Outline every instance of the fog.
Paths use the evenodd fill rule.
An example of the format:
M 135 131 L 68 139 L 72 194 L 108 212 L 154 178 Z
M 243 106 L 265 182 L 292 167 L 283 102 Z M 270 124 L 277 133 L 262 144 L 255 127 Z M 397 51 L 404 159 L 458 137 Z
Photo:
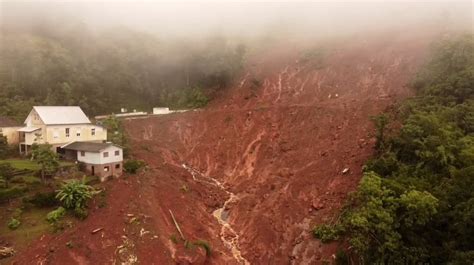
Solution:
M 247 2 L 239 3 L 179 2 L 175 3 L 151 2 L 102 2 L 96 1 L 74 2 L 41 1 L 35 2 L 1 2 L 1 26 L 11 27 L 29 27 L 42 23 L 53 25 L 60 25 L 67 22 L 82 23 L 95 30 L 126 27 L 163 37 L 199 37 L 217 34 L 228 36 L 251 37 L 271 33 L 282 34 L 286 37 L 295 36 L 320 36 L 353 33 L 370 30 L 398 29 L 428 26 L 443 28 L 459 28 L 465 30 L 472 30 L 472 15 L 473 9 L 471 1 L 459 2 L 391 2 L 387 3 L 373 2 L 314 2 L 310 3 L 300 2 L 273 2 L 267 3 Z

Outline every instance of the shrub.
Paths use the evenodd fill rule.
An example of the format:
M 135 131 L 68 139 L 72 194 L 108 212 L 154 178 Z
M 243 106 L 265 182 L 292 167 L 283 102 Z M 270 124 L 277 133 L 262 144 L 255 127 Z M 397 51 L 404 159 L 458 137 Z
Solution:
M 56 197 L 56 193 L 54 192 L 48 192 L 46 193 L 37 193 L 30 198 L 26 199 L 26 202 L 32 203 L 34 205 L 38 207 L 50 207 L 59 205 L 59 201 Z
M 178 242 L 177 236 L 174 234 L 173 233 L 170 237 L 170 241 L 175 244 L 179 243 Z
M 4 180 L 5 188 L 8 188 L 10 180 L 14 177 L 13 176 L 14 168 L 12 167 L 10 163 L 0 163 L 0 178 Z
M 131 160 L 127 160 L 124 164 L 124 168 L 127 173 L 136 174 L 139 169 L 145 165 L 145 163 L 144 162 L 140 160 L 130 159 Z
M 10 222 L 8 224 L 8 228 L 12 230 L 14 230 L 18 228 L 21 224 L 21 223 L 18 219 L 14 218 L 11 218 Z
M 202 248 L 205 250 L 207 256 L 211 256 L 212 252 L 211 246 L 210 245 L 207 241 L 203 240 L 198 240 L 193 243 L 193 244 Z
M 49 223 L 53 224 L 56 223 L 65 215 L 66 211 L 63 207 L 58 207 L 58 208 L 48 213 L 46 219 Z
M 340 249 L 338 249 L 335 256 L 335 261 L 336 265 L 347 265 L 351 264 L 348 256 L 346 252 Z
M 82 208 L 75 208 L 73 214 L 74 212 L 74 216 L 79 219 L 82 220 L 86 219 L 88 216 L 88 211 L 86 209 Z
M 341 230 L 334 226 L 323 224 L 324 225 L 316 226 L 313 230 L 313 234 L 316 238 L 321 240 L 321 242 L 325 243 L 338 239 Z
M 56 198 L 60 200 L 63 204 L 65 208 L 70 209 L 84 208 L 87 202 L 96 192 L 92 186 L 85 184 L 85 178 L 81 181 L 75 180 L 68 181 L 62 185 L 60 189 L 57 192 Z

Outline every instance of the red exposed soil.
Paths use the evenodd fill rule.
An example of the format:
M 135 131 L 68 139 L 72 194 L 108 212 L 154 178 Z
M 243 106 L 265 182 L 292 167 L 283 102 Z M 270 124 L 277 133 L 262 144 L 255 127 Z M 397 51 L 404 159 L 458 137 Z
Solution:
M 183 162 L 200 171 L 205 176 L 217 179 L 231 192 L 237 196 L 237 200 L 229 205 L 229 223 L 239 236 L 239 247 L 243 257 L 252 264 L 319 264 L 324 260 L 330 260 L 337 248 L 336 244 L 322 245 L 310 235 L 310 229 L 316 224 L 333 220 L 350 191 L 354 191 L 361 177 L 362 165 L 372 153 L 374 138 L 370 117 L 379 113 L 410 94 L 407 84 L 421 63 L 433 36 L 400 34 L 374 38 L 353 39 L 350 43 L 324 46 L 326 52 L 322 64 L 301 60 L 302 45 L 275 47 L 258 56 L 253 56 L 242 78 L 209 107 L 204 110 L 124 121 L 135 156 L 146 161 L 149 168 L 139 176 L 108 183 L 108 204 L 105 208 L 93 211 L 87 220 L 59 235 L 47 236 L 16 257 L 16 264 L 39 263 L 48 264 L 105 264 L 135 256 L 141 264 L 172 264 L 176 261 L 215 264 L 238 264 L 231 252 L 219 238 L 220 226 L 211 213 L 222 206 L 228 195 L 218 187 L 202 182 L 194 181 L 192 175 L 182 167 Z M 172 210 L 185 236 L 192 241 L 199 239 L 207 240 L 213 248 L 212 258 L 207 258 L 200 248 L 186 249 L 183 243 L 172 243 L 171 236 L 179 237 L 168 211 Z M 73 248 L 66 248 L 66 241 L 78 242 Z M 104 227 L 104 231 L 94 234 L 89 232 L 98 227 Z M 120 247 L 125 245 L 126 253 L 120 253 Z M 140 221 L 130 222 L 132 217 L 138 217 Z M 349 169 L 348 174 L 341 173 L 345 168 Z

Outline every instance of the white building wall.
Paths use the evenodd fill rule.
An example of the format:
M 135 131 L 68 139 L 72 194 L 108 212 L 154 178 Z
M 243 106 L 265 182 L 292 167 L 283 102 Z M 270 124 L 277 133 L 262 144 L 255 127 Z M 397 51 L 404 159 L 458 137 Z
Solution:
M 101 164 L 111 163 L 120 162 L 123 160 L 123 151 L 122 149 L 115 146 L 111 146 L 101 151 L 100 157 L 101 161 Z M 108 152 L 108 157 L 104 157 L 104 152 Z M 117 156 L 115 155 L 115 151 L 119 151 L 119 155 Z
M 154 108 L 153 109 L 153 114 L 167 114 L 171 113 L 171 112 L 168 107 L 156 107 Z
M 111 146 L 99 152 L 84 152 L 84 156 L 81 156 L 81 151 L 78 151 L 77 154 L 78 161 L 91 164 L 104 164 L 122 162 L 123 160 L 123 151 L 122 149 L 115 146 Z M 108 157 L 104 157 L 104 152 L 108 152 Z M 115 151 L 119 151 L 119 155 L 117 156 L 115 155 Z

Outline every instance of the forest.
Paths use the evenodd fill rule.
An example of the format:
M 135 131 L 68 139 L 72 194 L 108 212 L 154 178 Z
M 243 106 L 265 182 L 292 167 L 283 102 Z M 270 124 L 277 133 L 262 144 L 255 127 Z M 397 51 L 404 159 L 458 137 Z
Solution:
M 191 43 L 184 38 L 171 40 L 123 27 L 118 27 L 113 29 L 93 30 L 80 22 L 66 21 L 60 25 L 44 21 L 31 26 L 17 26 L 5 25 L 1 27 L 0 42 L 0 115 L 8 116 L 22 121 L 32 105 L 80 105 L 88 115 L 93 115 L 116 112 L 122 107 L 130 109 L 145 110 L 158 106 L 167 106 L 173 108 L 193 108 L 205 105 L 214 93 L 226 87 L 239 72 L 242 66 L 246 49 L 245 45 L 230 41 L 220 35 L 213 35 Z
M 418 95 L 400 105 L 396 111 L 374 117 L 377 133 L 376 156 L 366 163 L 364 175 L 357 190 L 351 197 L 337 222 L 315 227 L 313 231 L 315 236 L 325 242 L 337 239 L 347 240 L 352 250 L 363 264 L 471 264 L 474 259 L 474 44 L 471 34 L 452 40 L 442 40 L 435 46 L 431 61 L 426 64 L 412 83 Z M 348 263 L 351 256 L 341 251 L 337 257 L 341 264 Z M 401 121 L 401 128 L 395 125 Z

